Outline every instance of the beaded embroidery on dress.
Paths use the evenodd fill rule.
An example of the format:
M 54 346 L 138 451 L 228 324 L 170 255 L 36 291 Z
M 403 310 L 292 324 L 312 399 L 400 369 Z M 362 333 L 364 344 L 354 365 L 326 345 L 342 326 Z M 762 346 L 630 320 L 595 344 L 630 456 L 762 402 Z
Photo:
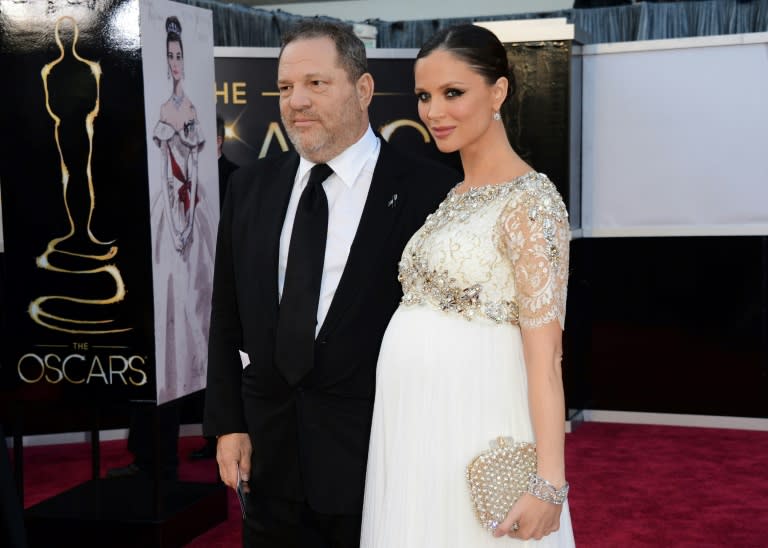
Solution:
M 475 188 L 460 194 L 454 189 L 406 245 L 398 270 L 404 296 L 385 333 L 378 361 L 375 403 L 369 451 L 361 542 L 362 548 L 421 548 L 425 546 L 448 548 L 515 546 L 571 547 L 574 543 L 567 502 L 562 509 L 560 530 L 538 541 L 523 542 L 513 538 L 494 538 L 476 522 L 465 478 L 465 465 L 501 432 L 519 441 L 534 442 L 528 406 L 527 382 L 520 327 L 538 327 L 556 320 L 562 325 L 565 317 L 570 231 L 566 209 L 553 183 L 543 174 L 531 172 L 506 183 Z
M 567 211 L 555 187 L 545 175 L 531 172 L 508 183 L 474 188 L 462 194 L 451 192 L 408 243 L 399 266 L 399 279 L 403 287 L 403 304 L 416 304 L 428 301 L 444 310 L 454 311 L 470 319 L 476 314 L 481 314 L 499 323 L 505 322 L 532 327 L 544 324 L 557 317 L 563 325 L 567 284 L 567 257 L 561 257 L 562 250 L 567 251 L 570 236 Z M 520 299 L 509 298 L 516 295 L 516 283 L 527 286 Z M 509 261 L 499 260 L 508 255 Z

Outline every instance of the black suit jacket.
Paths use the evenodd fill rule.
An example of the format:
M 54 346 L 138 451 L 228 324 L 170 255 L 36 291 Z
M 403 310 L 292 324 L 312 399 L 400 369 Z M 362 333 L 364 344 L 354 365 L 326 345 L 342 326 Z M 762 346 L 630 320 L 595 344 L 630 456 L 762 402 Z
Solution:
M 375 369 L 383 333 L 402 296 L 396 270 L 404 245 L 459 179 L 459 174 L 445 167 L 403 155 L 383 141 L 362 216 L 340 283 L 316 340 L 314 367 L 297 387 L 290 387 L 275 367 L 273 358 L 278 311 L 278 258 L 280 234 L 300 158 L 293 152 L 262 159 L 253 166 L 239 169 L 231 177 L 219 226 L 214 282 L 204 429 L 206 436 L 248 431 L 253 444 L 251 487 L 266 495 L 297 501 L 306 500 L 316 511 L 332 514 L 356 514 L 361 512 L 375 382 Z M 246 353 L 251 364 L 243 370 L 238 349 Z

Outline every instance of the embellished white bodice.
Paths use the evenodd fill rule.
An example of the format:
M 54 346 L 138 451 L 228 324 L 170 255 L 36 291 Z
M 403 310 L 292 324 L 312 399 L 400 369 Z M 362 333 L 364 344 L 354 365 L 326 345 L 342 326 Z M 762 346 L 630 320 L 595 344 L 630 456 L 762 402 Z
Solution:
M 519 324 L 524 327 L 538 327 L 557 319 L 563 327 L 567 289 L 570 230 L 567 211 L 560 195 L 545 174 L 530 172 L 506 183 L 472 188 L 468 192 L 458 193 L 453 189 L 407 244 L 399 264 L 399 279 L 403 288 L 402 305 L 428 304 L 447 312 L 460 314 L 466 318 L 485 317 L 499 323 Z

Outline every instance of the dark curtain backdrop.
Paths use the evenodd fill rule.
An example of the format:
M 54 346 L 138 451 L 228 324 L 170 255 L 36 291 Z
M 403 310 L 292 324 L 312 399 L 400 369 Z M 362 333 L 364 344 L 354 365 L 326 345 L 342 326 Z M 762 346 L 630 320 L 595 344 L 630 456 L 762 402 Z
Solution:
M 378 30 L 378 48 L 417 48 L 437 29 L 455 24 L 483 20 L 525 19 L 548 17 L 565 17 L 588 35 L 587 43 L 598 43 L 743 33 L 768 31 L 768 0 L 706 0 L 671 2 L 643 2 L 627 5 L 505 15 L 490 17 L 395 21 L 368 20 L 363 22 L 376 26 Z M 220 46 L 249 47 L 277 47 L 280 43 L 281 31 L 301 18 L 278 10 L 274 12 L 211 0 L 180 0 L 185 3 L 213 10 L 215 45 Z M 576 5 L 586 5 L 590 2 L 577 2 Z

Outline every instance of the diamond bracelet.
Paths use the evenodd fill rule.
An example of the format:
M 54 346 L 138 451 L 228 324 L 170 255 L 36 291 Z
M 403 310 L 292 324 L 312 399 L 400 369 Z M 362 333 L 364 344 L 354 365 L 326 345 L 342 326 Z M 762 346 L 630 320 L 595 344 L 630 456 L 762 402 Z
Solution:
M 532 472 L 529 477 L 527 492 L 543 501 L 558 505 L 562 505 L 567 498 L 569 490 L 569 485 L 567 482 L 559 489 L 555 488 L 551 483 Z

